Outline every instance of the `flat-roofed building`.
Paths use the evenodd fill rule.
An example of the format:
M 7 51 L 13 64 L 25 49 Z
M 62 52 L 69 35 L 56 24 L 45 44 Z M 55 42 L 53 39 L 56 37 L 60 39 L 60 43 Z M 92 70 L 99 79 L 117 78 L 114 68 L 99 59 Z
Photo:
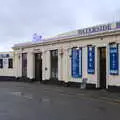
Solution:
M 66 83 L 76 83 L 80 85 L 83 81 L 84 80 L 86 80 L 87 86 L 91 86 L 97 88 L 99 88 L 120 87 L 120 22 L 116 22 L 116 23 L 105 24 L 91 27 L 74 31 L 73 30 L 73 35 L 71 32 L 66 34 L 62 34 L 52 38 L 47 39 L 43 39 L 42 42 L 38 42 L 36 43 L 32 42 L 14 45 L 13 50 L 14 48 L 15 58 L 15 77 L 21 77 L 33 80 L 48 81 L 52 81 L 57 82 L 62 81 Z
M 14 62 L 15 58 L 14 60 L 14 52 L 0 52 L 0 80 L 13 80 L 14 79 L 15 81 L 15 71 L 14 70 L 15 66 L 13 65 L 15 65 Z

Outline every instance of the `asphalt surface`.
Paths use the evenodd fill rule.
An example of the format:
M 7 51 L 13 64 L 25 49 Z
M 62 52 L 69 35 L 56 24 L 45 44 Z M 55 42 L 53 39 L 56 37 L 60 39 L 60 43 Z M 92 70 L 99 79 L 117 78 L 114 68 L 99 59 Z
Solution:
M 73 88 L 54 85 L 49 85 L 37 83 L 33 83 L 13 82 L 0 82 L 0 120 L 120 120 L 120 94 L 118 93 L 113 93 L 103 90 L 81 90 L 78 88 Z

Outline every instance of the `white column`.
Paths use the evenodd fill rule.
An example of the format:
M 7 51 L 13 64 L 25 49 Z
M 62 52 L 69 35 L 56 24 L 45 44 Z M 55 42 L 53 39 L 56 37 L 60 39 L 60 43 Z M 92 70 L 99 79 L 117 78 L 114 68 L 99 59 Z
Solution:
M 45 80 L 45 52 L 43 50 L 42 55 L 42 80 Z
M 18 57 L 19 57 L 18 64 L 19 64 L 18 67 L 19 70 L 17 71 L 20 73 L 18 73 L 21 78 L 22 76 L 22 53 L 20 53 Z
M 63 79 L 63 53 L 62 49 L 58 49 L 58 80 L 62 81 Z
M 34 54 L 32 52 L 28 52 L 27 55 L 27 76 L 30 80 L 31 79 L 35 78 L 35 73 L 34 75 L 35 72 L 34 65 L 35 67 L 34 62 L 35 64 L 34 58 Z
M 66 82 L 70 81 L 72 77 L 72 74 L 71 69 L 72 71 L 71 66 L 71 60 L 72 50 L 73 49 L 69 48 L 67 50 L 67 56 L 66 54 L 67 60 L 67 67 L 66 65 L 67 69 L 67 72 L 68 76 Z
M 17 67 L 18 63 L 18 54 L 16 53 L 14 53 L 14 60 L 13 58 L 14 62 L 14 73 L 15 77 L 18 77 L 18 65 Z
M 49 80 L 50 78 L 51 69 L 50 62 L 50 51 L 43 51 L 42 56 L 42 80 Z
M 68 54 L 68 50 L 66 49 L 64 49 L 63 52 L 63 62 L 62 60 L 63 64 L 62 63 L 63 67 L 62 65 L 63 70 L 62 68 L 63 72 L 62 79 L 65 81 L 63 82 L 68 82 L 69 73 L 67 72 L 69 72 L 68 69 L 68 56 L 69 58 Z
M 14 55 L 14 60 L 15 58 L 14 65 L 14 71 L 15 77 L 21 77 L 22 75 L 22 53 L 20 53 L 16 52 Z
M 82 78 L 87 78 L 87 47 L 86 46 L 82 48 Z
M 50 78 L 51 69 L 50 60 L 50 51 L 47 51 L 45 55 L 45 68 L 47 68 L 47 70 L 45 70 L 46 78 L 48 81 Z

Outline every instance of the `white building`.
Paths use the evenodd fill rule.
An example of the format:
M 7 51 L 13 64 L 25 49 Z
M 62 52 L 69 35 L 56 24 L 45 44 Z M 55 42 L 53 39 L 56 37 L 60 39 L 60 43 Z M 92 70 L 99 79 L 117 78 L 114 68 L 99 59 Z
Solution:
M 59 35 L 53 38 L 43 40 L 42 42 L 32 43 L 32 42 L 14 45 L 13 50 L 14 48 L 14 70 L 10 71 L 7 69 L 9 71 L 4 72 L 1 69 L 0 72 L 1 76 L 5 75 L 10 76 L 14 76 L 17 78 L 23 78 L 24 80 L 28 79 L 33 80 L 48 81 L 52 81 L 57 82 L 62 81 L 65 83 L 76 83 L 80 85 L 85 77 L 86 80 L 87 78 L 87 87 L 91 86 L 97 88 L 101 88 L 120 87 L 120 22 L 115 23 L 103 25 L 87 28 L 80 30 L 73 31 L 73 35 L 71 32 Z
M 14 67 L 15 69 L 14 63 L 15 59 L 14 58 L 14 52 L 0 52 L 0 80 L 15 80 L 14 77 L 15 79 L 15 74 Z

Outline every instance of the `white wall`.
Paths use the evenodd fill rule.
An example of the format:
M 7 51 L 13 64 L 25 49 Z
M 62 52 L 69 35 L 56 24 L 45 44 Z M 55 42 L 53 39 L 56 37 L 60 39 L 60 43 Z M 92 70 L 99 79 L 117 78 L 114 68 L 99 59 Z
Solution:
M 51 46 L 51 44 L 44 46 L 40 46 L 28 48 L 26 48 L 21 52 L 26 52 L 30 54 L 28 54 L 28 73 L 27 73 L 29 78 L 34 78 L 34 70 L 33 63 L 34 65 L 33 58 L 33 54 L 30 53 L 28 52 L 31 51 L 34 53 L 38 48 L 41 53 L 42 51 L 42 74 L 43 80 L 47 80 L 50 79 L 51 68 L 50 63 L 50 50 L 58 49 L 58 79 L 67 82 L 71 81 L 72 82 L 81 82 L 83 78 L 88 78 L 88 80 L 87 82 L 92 84 L 96 84 L 96 87 L 99 87 L 100 80 L 99 79 L 99 59 L 98 48 L 101 47 L 106 47 L 106 61 L 107 59 L 106 68 L 107 69 L 106 72 L 107 72 L 106 77 L 106 83 L 107 83 L 106 87 L 108 87 L 108 85 L 111 85 L 120 86 L 120 44 L 119 47 L 119 75 L 114 75 L 114 76 L 109 74 L 109 43 L 111 42 L 115 42 L 120 43 L 120 34 L 119 36 L 115 36 L 101 37 L 103 38 L 99 37 L 90 39 L 86 39 L 68 42 L 67 43 L 53 44 Z M 71 52 L 71 48 L 76 46 L 78 47 L 82 47 L 82 78 L 73 78 L 71 75 L 71 58 L 70 56 Z M 95 47 L 95 74 L 94 74 L 91 75 L 87 73 L 87 45 L 94 45 Z M 21 56 L 20 59 L 16 53 L 15 56 L 16 65 L 15 63 L 16 72 L 16 76 L 21 76 Z M 63 51 L 63 55 L 61 55 L 61 50 Z M 44 69 L 47 68 L 47 70 Z M 17 53 L 17 50 L 16 51 Z
M 3 61 L 6 59 L 7 61 L 6 60 L 7 63 L 5 65 L 4 62 L 3 63 L 3 68 L 0 68 L 0 76 L 15 76 L 14 71 L 15 67 L 15 63 L 14 58 L 15 56 L 13 52 L 0 52 L 0 54 L 9 54 L 11 56 L 9 58 L 0 58 L 4 60 Z M 14 59 L 13 60 L 13 68 L 8 68 L 8 60 L 10 58 Z
M 110 75 L 109 73 L 108 80 L 108 85 L 115 86 L 120 86 L 120 43 L 118 47 L 119 55 L 119 71 L 118 75 Z M 109 57 L 109 56 L 108 55 L 108 57 Z

